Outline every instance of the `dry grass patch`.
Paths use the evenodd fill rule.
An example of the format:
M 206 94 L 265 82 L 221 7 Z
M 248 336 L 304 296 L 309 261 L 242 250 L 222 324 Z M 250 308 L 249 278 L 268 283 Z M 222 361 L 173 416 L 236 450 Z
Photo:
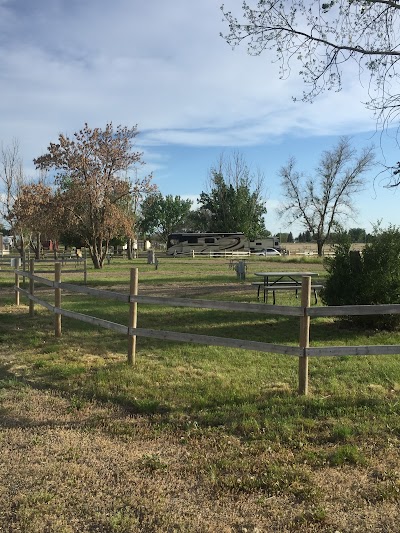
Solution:
M 81 402 L 75 397 L 17 384 L 2 388 L 1 405 L 0 532 L 22 531 L 27 533 L 52 532 L 78 532 L 191 531 L 206 532 L 333 531 L 349 532 L 360 531 L 393 532 L 397 528 L 399 505 L 398 449 L 391 448 L 380 454 L 372 450 L 366 466 L 314 467 L 298 460 L 303 451 L 262 441 L 253 442 L 214 430 L 202 431 L 189 425 L 185 431 L 163 431 L 148 417 L 127 415 L 122 408 L 90 401 Z

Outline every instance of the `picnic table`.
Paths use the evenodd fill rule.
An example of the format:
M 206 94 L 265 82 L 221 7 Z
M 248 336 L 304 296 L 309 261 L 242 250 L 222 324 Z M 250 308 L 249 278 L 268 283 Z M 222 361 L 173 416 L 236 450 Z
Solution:
M 273 304 L 276 304 L 275 292 L 282 290 L 295 290 L 297 296 L 302 284 L 301 278 L 306 276 L 313 277 L 318 277 L 319 274 L 315 272 L 292 272 L 271 271 L 267 272 L 256 272 L 255 275 L 263 278 L 263 282 L 253 282 L 252 285 L 257 286 L 257 299 L 260 300 L 260 291 L 263 289 L 264 304 L 268 299 L 268 293 L 270 290 L 273 294 Z M 311 289 L 313 290 L 315 298 L 315 303 L 317 303 L 317 291 L 324 286 L 321 284 L 312 284 Z

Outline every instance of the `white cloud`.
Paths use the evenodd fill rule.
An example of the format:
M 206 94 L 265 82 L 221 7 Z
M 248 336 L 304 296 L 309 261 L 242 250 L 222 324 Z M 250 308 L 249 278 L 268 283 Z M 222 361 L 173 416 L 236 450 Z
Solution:
M 178 177 L 167 169 L 171 161 L 160 147 L 166 145 L 190 147 L 250 147 L 256 145 L 274 145 L 287 134 L 299 137 L 353 133 L 373 129 L 374 122 L 360 101 L 366 97 L 357 79 L 340 94 L 325 94 L 313 105 L 292 102 L 291 96 L 301 94 L 303 87 L 296 75 L 284 81 L 278 79 L 278 69 L 266 56 L 249 57 L 244 47 L 233 51 L 218 34 L 228 29 L 222 25 L 219 3 L 214 0 L 191 2 L 184 0 L 113 0 L 70 0 L 0 1 L 0 82 L 3 90 L 0 105 L 0 141 L 7 143 L 14 137 L 19 138 L 28 174 L 34 175 L 32 159 L 44 153 L 50 141 L 55 141 L 60 132 L 71 134 L 87 122 L 92 126 L 104 126 L 109 120 L 129 126 L 139 123 L 138 149 L 144 149 L 145 173 L 162 174 L 163 183 L 172 182 Z M 177 187 L 176 194 L 183 190 L 193 199 L 202 186 L 200 179 L 206 178 L 206 168 L 196 168 L 182 179 L 184 186 Z M 272 216 L 272 198 L 268 206 Z
M 358 129 L 372 125 L 363 105 L 353 104 L 361 98 L 358 85 L 342 95 L 321 99 L 313 106 L 292 103 L 290 97 L 301 92 L 301 82 L 295 76 L 285 81 L 278 80 L 277 66 L 269 63 L 267 57 L 249 57 L 242 48 L 232 51 L 218 34 L 223 28 L 218 5 L 212 0 L 188 4 L 183 0 L 143 2 L 120 0 L 110 3 L 103 0 L 73 1 L 65 3 L 60 0 L 44 0 L 30 4 L 16 1 L 2 5 L 4 17 L 0 25 L 7 38 L 3 37 L 0 67 L 3 96 L 0 108 L 3 117 L 2 138 L 7 130 L 20 137 L 25 129 L 43 128 L 48 134 L 77 129 L 86 120 L 98 124 L 111 120 L 130 124 L 138 122 L 141 129 L 148 132 L 147 142 L 169 142 L 194 145 L 218 143 L 227 145 L 248 144 L 259 141 L 271 134 L 281 135 L 293 130 L 306 133 L 331 133 L 340 129 Z

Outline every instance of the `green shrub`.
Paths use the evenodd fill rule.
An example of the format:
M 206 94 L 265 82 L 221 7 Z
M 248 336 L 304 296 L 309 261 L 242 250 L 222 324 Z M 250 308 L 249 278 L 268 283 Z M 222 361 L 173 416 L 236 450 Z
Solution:
M 360 305 L 393 304 L 400 303 L 400 230 L 396 227 L 390 226 L 385 230 L 376 227 L 371 243 L 367 244 L 363 253 L 350 251 L 350 242 L 345 235 L 340 237 L 340 241 L 335 247 L 335 257 L 325 259 L 325 266 L 328 272 L 325 289 L 321 293 L 322 301 L 328 305 Z M 400 315 L 374 315 L 361 317 L 353 316 L 346 319 L 361 325 L 381 329 L 392 330 L 400 326 Z

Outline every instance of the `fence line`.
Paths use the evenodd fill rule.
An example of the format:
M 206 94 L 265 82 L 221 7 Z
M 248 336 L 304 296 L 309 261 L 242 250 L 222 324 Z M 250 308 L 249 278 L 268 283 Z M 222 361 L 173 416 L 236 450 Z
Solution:
M 223 258 L 234 258 L 249 257 L 253 254 L 249 251 L 222 250 L 224 251 L 217 250 L 197 251 L 191 248 L 190 250 L 179 252 L 172 254 L 167 251 L 167 255 L 171 257 L 182 257 L 184 256 L 193 258 L 197 257 L 216 258 L 218 257 Z
M 22 271 L 27 272 L 27 267 L 33 259 L 35 265 L 40 264 L 48 265 L 54 267 L 52 270 L 51 268 L 45 269 L 35 269 L 35 274 L 50 274 L 55 272 L 56 265 L 61 261 L 59 261 L 52 259 L 36 259 L 30 258 L 29 261 L 18 256 L 13 256 L 7 261 L 0 261 L 0 269 L 1 271 L 3 266 L 9 266 L 10 268 L 9 272 L 15 272 L 15 268 L 22 265 Z M 75 263 L 75 269 L 64 269 L 62 273 L 83 273 L 84 283 L 87 284 L 87 259 L 86 256 L 84 258 L 64 259 L 61 263 L 62 265 L 70 263 Z M 14 262 L 15 260 L 19 261 L 19 265 Z M 78 268 L 78 264 L 82 266 L 82 268 Z
M 378 355 L 400 354 L 400 345 L 343 346 L 309 347 L 310 329 L 310 318 L 318 316 L 332 316 L 378 314 L 400 314 L 400 304 L 391 305 L 311 307 L 310 303 L 311 291 L 311 277 L 303 277 L 302 286 L 301 305 L 296 307 L 221 301 L 145 296 L 138 295 L 138 268 L 131 268 L 130 295 L 80 286 L 61 282 L 61 265 L 57 266 L 54 281 L 38 276 L 34 271 L 34 261 L 31 259 L 29 272 L 22 270 L 15 270 L 15 303 L 19 302 L 19 293 L 29 298 L 29 315 L 33 316 L 35 303 L 44 307 L 55 314 L 55 336 L 61 336 L 61 315 L 94 325 L 109 329 L 128 336 L 128 364 L 135 365 L 136 351 L 136 337 L 140 336 L 158 339 L 243 349 L 296 356 L 299 358 L 299 393 L 304 395 L 308 394 L 308 356 Z M 266 314 L 296 316 L 300 318 L 299 347 L 248 340 L 142 328 L 137 327 L 137 303 L 223 310 Z M 73 311 L 63 309 L 61 305 L 61 290 L 63 290 L 129 303 L 129 325 L 126 326 Z M 40 283 L 55 289 L 55 306 L 35 296 L 35 282 Z M 28 290 L 19 287 L 18 276 L 27 277 L 30 281 Z

